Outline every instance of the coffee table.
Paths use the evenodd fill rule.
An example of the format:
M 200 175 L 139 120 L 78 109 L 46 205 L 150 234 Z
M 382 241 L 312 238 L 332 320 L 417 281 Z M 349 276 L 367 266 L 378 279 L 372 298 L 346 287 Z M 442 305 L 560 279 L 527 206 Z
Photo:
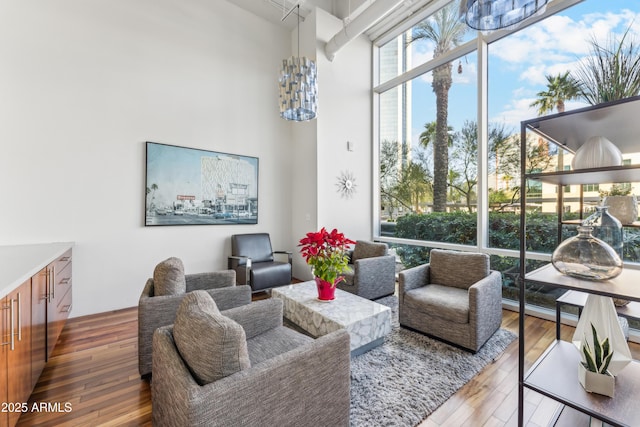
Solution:
M 391 308 L 338 289 L 335 290 L 335 299 L 331 301 L 319 301 L 315 280 L 271 289 L 271 297 L 283 299 L 284 318 L 314 337 L 322 336 L 339 329 L 346 329 L 351 337 L 350 347 L 352 356 L 361 354 L 383 343 L 385 337 L 391 330 Z

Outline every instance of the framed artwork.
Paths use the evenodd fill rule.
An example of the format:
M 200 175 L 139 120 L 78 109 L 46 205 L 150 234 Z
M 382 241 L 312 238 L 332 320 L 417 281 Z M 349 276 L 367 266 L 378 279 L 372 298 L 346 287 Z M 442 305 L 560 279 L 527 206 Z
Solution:
M 258 224 L 258 158 L 150 142 L 146 142 L 146 167 L 145 226 L 182 225 L 253 224 Z

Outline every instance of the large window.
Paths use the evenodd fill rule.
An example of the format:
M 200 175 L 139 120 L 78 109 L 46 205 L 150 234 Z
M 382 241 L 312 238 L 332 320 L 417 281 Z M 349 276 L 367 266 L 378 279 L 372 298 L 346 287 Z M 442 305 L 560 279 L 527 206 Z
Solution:
M 520 182 L 521 167 L 528 172 L 570 169 L 573 154 L 533 135 L 527 136 L 525 166 L 520 163 L 520 121 L 543 115 L 590 105 L 569 86 L 581 77 L 578 71 L 593 53 L 594 43 L 607 46 L 625 37 L 636 46 L 640 43 L 640 3 L 621 0 L 597 1 L 557 0 L 551 3 L 544 15 L 531 20 L 509 34 L 503 32 L 484 35 L 468 29 L 457 17 L 459 1 L 455 0 L 411 28 L 398 29 L 398 37 L 378 47 L 377 81 L 374 91 L 379 140 L 379 203 L 374 213 L 379 225 L 379 238 L 397 246 L 401 261 L 408 267 L 426 261 L 430 247 L 438 247 L 485 251 L 491 255 L 492 267 L 504 273 L 505 297 L 512 297 L 519 256 L 519 209 L 526 209 L 531 228 L 530 244 L 540 262 L 544 262 L 557 244 L 558 224 L 557 187 L 539 183 L 529 183 L 523 189 Z M 580 218 L 594 208 L 607 184 L 594 183 L 584 187 L 576 185 L 563 187 L 563 219 Z M 550 305 L 542 290 L 536 290 L 530 299 L 542 305 Z M 519 206 L 521 191 L 528 192 L 527 207 Z M 627 234 L 640 242 L 639 228 L 632 229 Z M 566 226 L 561 236 L 570 236 L 575 230 Z M 633 157 L 633 164 L 640 161 L 639 154 Z M 639 193 L 640 183 L 631 184 Z

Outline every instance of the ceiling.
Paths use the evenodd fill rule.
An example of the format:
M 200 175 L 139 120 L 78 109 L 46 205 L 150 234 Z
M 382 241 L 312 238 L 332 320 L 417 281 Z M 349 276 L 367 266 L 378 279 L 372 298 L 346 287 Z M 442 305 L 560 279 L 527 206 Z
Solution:
M 226 0 L 232 3 L 243 9 L 261 17 L 272 23 L 282 26 L 291 30 L 295 28 L 297 24 L 297 20 L 294 12 L 283 21 L 282 19 L 285 14 L 299 3 L 300 5 L 300 15 L 302 20 L 316 7 L 323 9 L 335 16 L 341 19 L 345 19 L 351 15 L 351 18 L 365 7 L 372 3 L 374 0 L 303 0 L 299 1 L 293 0 Z
M 302 20 L 317 7 L 322 9 L 342 20 L 345 26 L 345 33 L 352 34 L 358 31 L 354 36 L 364 32 L 370 40 L 382 43 L 393 39 L 404 28 L 409 28 L 446 4 L 451 0 L 285 0 L 226 0 L 231 3 L 266 20 L 289 30 L 293 30 L 298 25 L 294 10 L 283 22 L 283 17 L 297 5 L 300 4 L 300 16 Z M 352 30 L 346 31 L 347 26 Z

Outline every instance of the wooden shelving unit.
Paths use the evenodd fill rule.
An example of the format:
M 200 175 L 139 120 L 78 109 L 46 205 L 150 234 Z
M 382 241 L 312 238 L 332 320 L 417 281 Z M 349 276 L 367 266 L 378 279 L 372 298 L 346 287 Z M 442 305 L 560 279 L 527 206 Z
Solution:
M 571 343 L 557 339 L 533 365 L 529 370 L 525 372 L 524 348 L 526 295 L 525 284 L 536 284 L 640 302 L 640 270 L 625 268 L 620 276 L 607 281 L 589 281 L 562 275 L 550 264 L 527 273 L 526 215 L 527 197 L 523 190 L 521 196 L 520 251 L 520 274 L 519 305 L 520 309 L 519 376 L 519 400 L 518 423 L 523 427 L 524 411 L 524 389 L 530 389 L 563 404 L 552 424 L 556 426 L 588 426 L 592 417 L 614 426 L 636 426 L 640 419 L 640 407 L 637 403 L 640 396 L 640 362 L 633 360 L 616 378 L 615 396 L 611 398 L 586 392 L 578 380 L 579 350 Z M 637 152 L 640 124 L 636 124 L 640 113 L 640 96 L 628 99 L 521 122 L 521 165 L 526 163 L 526 142 L 528 132 L 532 132 L 573 153 L 591 136 L 604 135 L 618 146 L 623 153 Z M 523 187 L 528 179 L 558 185 L 558 244 L 561 238 L 561 228 L 563 224 L 579 224 L 581 220 L 565 221 L 561 220 L 562 186 L 582 184 L 636 182 L 640 181 L 640 165 L 622 166 L 538 173 L 522 173 L 521 178 Z M 639 222 L 624 227 L 640 227 Z

